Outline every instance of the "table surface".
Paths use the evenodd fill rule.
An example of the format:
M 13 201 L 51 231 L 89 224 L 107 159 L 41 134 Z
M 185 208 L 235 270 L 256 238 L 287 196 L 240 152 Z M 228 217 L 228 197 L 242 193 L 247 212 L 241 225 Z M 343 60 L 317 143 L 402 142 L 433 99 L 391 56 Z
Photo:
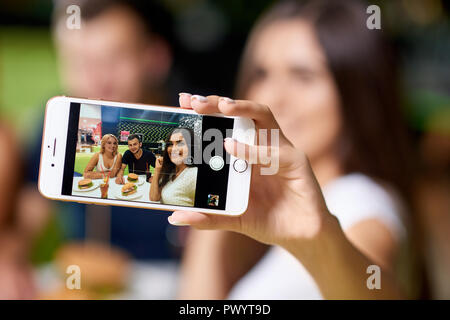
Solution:
M 98 185 L 95 189 L 88 191 L 80 191 L 73 187 L 72 195 L 101 198 L 101 191 L 99 185 L 103 183 L 103 179 L 92 179 L 93 183 Z M 149 197 L 149 193 L 151 184 L 146 181 L 141 185 L 137 185 L 138 191 L 141 195 L 141 197 L 134 199 L 126 200 L 128 201 L 135 201 L 153 203 L 161 203 L 158 201 L 150 201 Z M 109 180 L 108 199 L 121 200 L 125 200 L 117 197 L 118 193 L 120 196 L 123 185 L 115 183 L 115 178 L 110 178 Z M 81 177 L 73 177 L 73 186 L 77 186 L 79 181 L 85 178 Z M 139 179 L 146 179 L 146 175 L 139 175 Z M 126 183 L 127 181 L 127 176 L 123 176 Z

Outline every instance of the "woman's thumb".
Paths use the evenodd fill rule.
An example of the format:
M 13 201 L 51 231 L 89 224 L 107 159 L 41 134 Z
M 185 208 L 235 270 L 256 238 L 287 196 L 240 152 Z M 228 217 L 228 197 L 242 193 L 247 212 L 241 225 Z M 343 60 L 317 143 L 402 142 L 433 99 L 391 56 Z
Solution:
M 176 226 L 191 226 L 197 229 L 220 230 L 239 231 L 240 221 L 239 217 L 231 217 L 212 214 L 206 214 L 197 212 L 183 211 L 175 211 L 168 219 L 169 223 Z

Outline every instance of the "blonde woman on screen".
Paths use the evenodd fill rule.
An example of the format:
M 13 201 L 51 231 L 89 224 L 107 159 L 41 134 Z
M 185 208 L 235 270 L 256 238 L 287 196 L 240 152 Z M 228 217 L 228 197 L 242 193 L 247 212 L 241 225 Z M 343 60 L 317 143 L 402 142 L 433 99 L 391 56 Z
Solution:
M 122 162 L 122 155 L 118 151 L 118 141 L 117 137 L 111 134 L 105 134 L 101 140 L 101 148 L 100 152 L 96 152 L 91 158 L 86 167 L 83 174 L 84 178 L 93 179 L 99 179 L 104 178 L 105 173 L 111 177 L 115 177 L 118 171 L 120 170 Z

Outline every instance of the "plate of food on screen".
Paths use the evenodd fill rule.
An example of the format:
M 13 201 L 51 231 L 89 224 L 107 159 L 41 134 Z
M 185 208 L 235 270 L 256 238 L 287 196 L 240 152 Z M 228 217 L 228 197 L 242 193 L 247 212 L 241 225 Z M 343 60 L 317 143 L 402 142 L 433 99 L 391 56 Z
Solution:
M 73 189 L 74 191 L 85 192 L 91 191 L 95 189 L 99 186 L 99 182 L 95 182 L 91 179 L 82 179 L 77 182 L 74 182 Z
M 127 177 L 126 176 L 125 181 L 129 183 L 133 183 L 139 186 L 140 185 L 144 184 L 146 182 L 145 175 L 141 176 L 137 176 L 139 175 L 133 173 L 129 173 Z
M 126 183 L 116 195 L 116 198 L 123 200 L 132 200 L 140 198 L 142 195 L 142 193 L 138 191 L 138 186 L 134 183 L 128 182 L 130 183 Z

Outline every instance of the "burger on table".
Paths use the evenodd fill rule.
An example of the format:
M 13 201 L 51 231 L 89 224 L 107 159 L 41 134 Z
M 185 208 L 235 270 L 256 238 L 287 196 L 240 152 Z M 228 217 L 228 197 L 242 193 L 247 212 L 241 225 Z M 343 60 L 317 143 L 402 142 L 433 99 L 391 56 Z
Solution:
M 137 186 L 133 183 L 128 183 L 123 186 L 121 192 L 122 190 L 122 196 L 128 196 L 133 194 L 137 192 Z
M 79 189 L 87 189 L 93 186 L 92 180 L 90 179 L 83 179 L 79 181 L 78 184 Z
M 137 183 L 139 178 L 137 174 L 133 173 L 129 173 L 128 177 L 127 178 L 128 182 L 135 183 Z

